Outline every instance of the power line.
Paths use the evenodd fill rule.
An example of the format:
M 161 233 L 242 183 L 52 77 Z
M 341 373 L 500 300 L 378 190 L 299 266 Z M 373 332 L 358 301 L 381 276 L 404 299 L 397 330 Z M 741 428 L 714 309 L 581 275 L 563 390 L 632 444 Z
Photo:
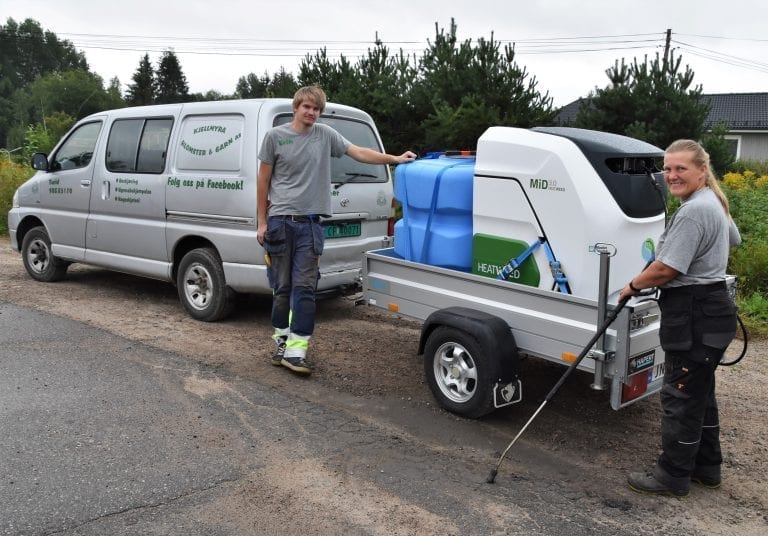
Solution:
M 70 41 L 74 47 L 81 49 L 108 50 L 127 52 L 161 52 L 171 49 L 177 54 L 210 55 L 240 57 L 245 56 L 269 58 L 302 58 L 323 49 L 331 60 L 343 57 L 360 57 L 376 46 L 399 47 L 398 52 L 416 57 L 429 47 L 429 41 L 385 41 L 376 36 L 376 40 L 300 39 L 267 39 L 173 36 L 125 35 L 101 33 L 80 33 L 62 32 L 57 35 Z M 646 33 L 603 35 L 587 35 L 564 37 L 527 37 L 519 39 L 499 39 L 493 34 L 493 41 L 501 45 L 513 45 L 517 56 L 536 55 L 567 55 L 600 52 L 615 52 L 644 49 L 659 49 L 666 36 L 666 32 Z M 695 56 L 717 62 L 760 72 L 768 72 L 768 64 L 736 56 L 724 54 L 714 50 L 675 40 L 678 49 Z M 768 39 L 694 34 L 674 34 L 693 38 L 768 43 Z M 35 39 L 31 37 L 19 37 L 25 39 Z
M 674 42 L 679 45 L 681 49 L 695 56 L 733 66 L 761 72 L 768 73 L 768 64 L 766 63 L 749 60 L 735 56 L 722 53 L 714 50 L 708 49 L 687 43 L 675 40 Z

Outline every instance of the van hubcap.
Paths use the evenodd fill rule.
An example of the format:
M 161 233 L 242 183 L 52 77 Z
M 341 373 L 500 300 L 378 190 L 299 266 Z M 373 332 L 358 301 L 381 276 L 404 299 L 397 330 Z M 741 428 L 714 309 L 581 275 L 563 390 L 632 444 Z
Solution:
M 46 244 L 41 240 L 34 240 L 30 245 L 27 256 L 29 264 L 36 272 L 44 272 L 46 269 L 50 260 L 48 248 Z
M 205 267 L 199 264 L 194 264 L 189 267 L 185 275 L 184 282 L 184 291 L 188 301 L 195 309 L 202 310 L 209 306 L 213 293 L 210 282 L 211 280 L 211 275 Z

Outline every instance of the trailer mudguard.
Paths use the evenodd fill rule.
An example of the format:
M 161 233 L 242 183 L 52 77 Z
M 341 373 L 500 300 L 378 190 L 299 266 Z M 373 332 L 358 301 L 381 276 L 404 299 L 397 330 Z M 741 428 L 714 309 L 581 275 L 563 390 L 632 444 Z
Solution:
M 483 350 L 490 357 L 496 356 L 495 363 L 497 364 L 496 375 L 499 384 L 510 383 L 518 378 L 518 365 L 519 355 L 515 340 L 510 328 L 505 321 L 498 317 L 481 311 L 463 307 L 448 307 L 434 312 L 428 316 L 423 325 L 418 348 L 418 354 L 423 354 L 426 342 L 430 334 L 438 326 L 448 326 L 466 332 L 477 339 Z

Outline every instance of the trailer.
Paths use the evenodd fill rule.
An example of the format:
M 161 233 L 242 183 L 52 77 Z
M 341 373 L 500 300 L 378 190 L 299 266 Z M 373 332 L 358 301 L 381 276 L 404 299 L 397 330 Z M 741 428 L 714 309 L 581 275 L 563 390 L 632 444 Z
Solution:
M 433 395 L 445 409 L 467 417 L 475 418 L 522 400 L 522 379 L 519 373 L 519 360 L 526 355 L 569 366 L 598 328 L 611 306 L 604 308 L 596 301 L 402 259 L 390 248 L 367 252 L 364 257 L 363 291 L 365 303 L 424 322 L 417 351 L 424 356 L 424 372 Z M 659 344 L 659 310 L 656 301 L 646 300 L 632 303 L 624 307 L 604 337 L 580 364 L 579 369 L 595 376 L 591 387 L 596 390 L 610 389 L 610 406 L 617 410 L 660 391 L 664 369 L 664 354 Z
M 404 217 L 395 228 L 394 247 L 365 252 L 363 266 L 363 303 L 423 322 L 417 353 L 424 355 L 424 373 L 434 397 L 448 410 L 473 419 L 522 400 L 523 391 L 519 363 L 522 357 L 538 358 L 566 366 L 572 364 L 617 304 L 618 291 L 653 257 L 653 243 L 665 226 L 665 198 L 654 175 L 653 161 L 664 154 L 657 147 L 622 136 L 567 128 L 521 129 L 493 126 L 479 139 L 477 152 L 471 161 L 427 162 L 421 168 L 403 164 L 396 169 L 395 196 L 403 203 Z M 664 353 L 659 344 L 660 311 L 654 299 L 631 299 L 577 367 L 593 376 L 592 390 L 609 390 L 611 408 L 618 410 L 660 391 L 663 382 Z M 508 262 L 489 262 L 487 256 L 501 251 Z

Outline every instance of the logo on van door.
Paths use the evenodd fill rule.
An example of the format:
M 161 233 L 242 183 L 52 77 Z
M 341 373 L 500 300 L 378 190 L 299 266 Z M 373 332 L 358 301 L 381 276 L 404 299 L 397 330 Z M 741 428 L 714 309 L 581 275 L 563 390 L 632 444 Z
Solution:
M 222 142 L 207 148 L 202 148 L 196 147 L 188 143 L 183 138 L 181 141 L 181 147 L 193 155 L 200 156 L 209 156 L 224 150 L 241 138 L 242 133 L 238 133 L 234 136 L 229 138 Z M 199 132 L 207 132 L 213 130 L 217 132 L 227 133 L 225 127 L 218 127 L 212 126 L 205 130 L 201 130 L 203 127 L 193 130 L 193 134 L 197 134 Z
M 202 115 L 190 115 L 183 119 L 179 144 L 175 162 L 176 170 L 198 173 L 205 173 L 236 172 L 240 170 L 243 161 L 244 143 L 244 118 L 240 115 L 234 114 L 230 115 L 225 114 L 216 116 Z

